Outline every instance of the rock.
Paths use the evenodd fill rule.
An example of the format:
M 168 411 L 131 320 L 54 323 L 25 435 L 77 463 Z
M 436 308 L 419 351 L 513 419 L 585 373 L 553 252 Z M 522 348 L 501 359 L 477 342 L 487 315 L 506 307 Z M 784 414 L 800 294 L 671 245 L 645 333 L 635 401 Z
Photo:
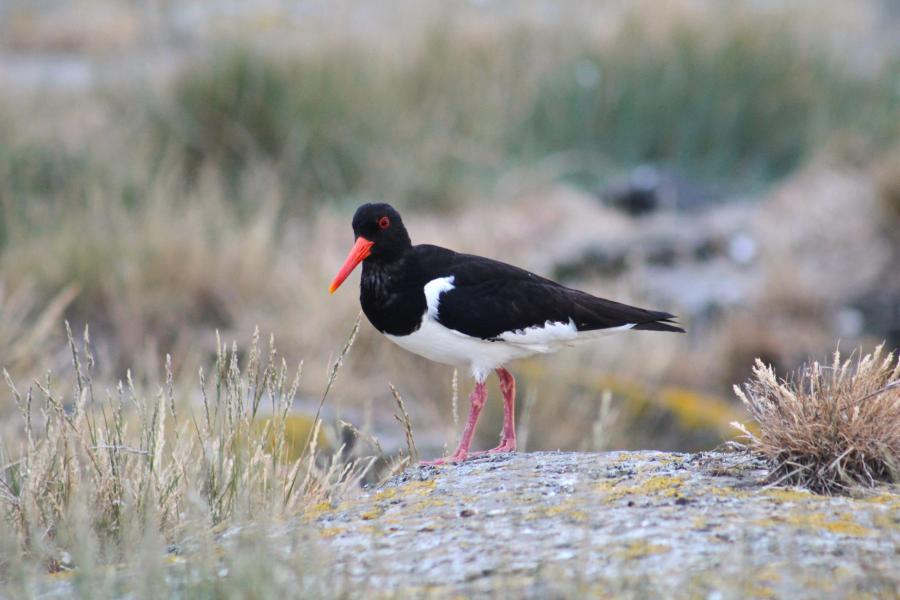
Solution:
M 694 211 L 707 208 L 722 200 L 720 196 L 691 182 L 672 171 L 661 169 L 649 164 L 645 164 L 634 168 L 625 180 L 615 183 L 608 189 L 599 191 L 599 195 L 608 204 L 634 217 L 640 217 L 661 210 Z
M 799 490 L 764 487 L 765 466 L 745 455 L 716 453 L 686 454 L 652 452 L 575 453 L 545 452 L 484 456 L 456 466 L 410 468 L 381 487 L 310 517 L 322 540 L 323 550 L 338 561 L 335 569 L 349 577 L 348 586 L 364 584 L 372 595 L 445 597 L 479 595 L 532 598 L 611 595 L 650 597 L 822 597 L 900 589 L 900 496 L 895 488 L 864 498 L 826 497 Z

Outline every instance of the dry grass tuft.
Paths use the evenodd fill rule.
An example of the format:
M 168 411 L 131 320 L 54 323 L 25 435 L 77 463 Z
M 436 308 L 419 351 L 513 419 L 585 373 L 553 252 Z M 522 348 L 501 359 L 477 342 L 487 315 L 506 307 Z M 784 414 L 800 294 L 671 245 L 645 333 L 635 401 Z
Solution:
M 900 359 L 892 353 L 885 356 L 882 344 L 871 354 L 853 356 L 842 362 L 839 351 L 835 351 L 833 365 L 825 366 L 816 362 L 807 366 L 790 380 L 780 380 L 772 368 L 757 359 L 753 379 L 742 387 L 735 386 L 735 391 L 758 424 L 760 433 L 753 433 L 742 424 L 734 423 L 747 441 L 741 447 L 765 457 L 772 466 L 772 482 L 799 485 L 821 493 L 844 493 L 858 486 L 872 487 L 879 482 L 900 482 Z
M 154 195 L 132 208 L 103 193 L 75 209 L 64 209 L 46 222 L 39 236 L 30 235 L 22 225 L 0 257 L 5 283 L 14 288 L 31 288 L 34 304 L 49 303 L 56 295 L 65 300 L 65 316 L 77 324 L 91 322 L 102 358 L 107 342 L 117 349 L 108 359 L 119 371 L 139 363 L 148 346 L 162 348 L 176 356 L 185 356 L 198 339 L 211 342 L 215 330 L 250 334 L 253 323 L 240 323 L 251 307 L 278 294 L 282 282 L 277 254 L 281 247 L 277 231 L 278 202 L 262 201 L 253 214 L 242 217 L 213 192 L 201 197 L 180 197 L 166 184 L 160 183 Z M 50 315 L 54 328 L 60 321 L 59 309 Z M 32 353 L 34 363 L 41 356 Z
M 0 550 L 0 581 L 6 564 L 24 562 L 43 565 L 50 571 L 89 569 L 90 565 L 131 559 L 121 553 L 137 538 L 150 536 L 169 544 L 182 544 L 188 532 L 218 531 L 250 519 L 291 517 L 357 488 L 376 458 L 343 459 L 341 449 L 331 456 L 316 449 L 322 422 L 317 419 L 299 457 L 287 434 L 291 408 L 299 385 L 302 364 L 294 371 L 278 353 L 271 337 L 267 346 L 260 343 L 258 331 L 246 353 L 218 341 L 211 372 L 199 371 L 199 391 L 180 390 L 175 380 L 171 358 L 166 358 L 164 382 L 147 394 L 129 373 L 114 389 L 103 390 L 94 380 L 95 361 L 87 331 L 79 342 L 66 324 L 74 376 L 70 394 L 48 375 L 23 388 L 4 370 L 6 383 L 21 414 L 20 435 L 0 439 L 0 516 L 11 546 Z M 356 326 L 334 365 L 328 384 L 330 390 L 356 331 Z M 93 544 L 96 551 L 85 553 L 85 544 Z

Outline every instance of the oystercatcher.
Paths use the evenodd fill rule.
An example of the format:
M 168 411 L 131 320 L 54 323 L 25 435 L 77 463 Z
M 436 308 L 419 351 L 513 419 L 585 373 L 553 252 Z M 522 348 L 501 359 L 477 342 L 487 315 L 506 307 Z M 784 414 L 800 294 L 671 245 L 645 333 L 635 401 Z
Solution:
M 604 299 L 562 285 L 522 269 L 498 261 L 426 244 L 413 246 L 399 213 L 386 203 L 360 205 L 353 218 L 354 246 L 328 289 L 333 294 L 359 263 L 363 262 L 360 298 L 362 309 L 373 326 L 393 342 L 410 351 L 437 362 L 470 369 L 475 381 L 468 417 L 457 450 L 451 455 L 429 463 L 461 462 L 470 456 L 469 448 L 478 418 L 487 398 L 485 380 L 492 370 L 497 373 L 504 402 L 504 417 L 500 444 L 488 453 L 516 451 L 516 436 L 514 420 L 515 379 L 504 367 L 509 361 L 541 353 L 547 353 L 610 333 L 628 330 L 683 332 L 670 313 L 647 310 Z

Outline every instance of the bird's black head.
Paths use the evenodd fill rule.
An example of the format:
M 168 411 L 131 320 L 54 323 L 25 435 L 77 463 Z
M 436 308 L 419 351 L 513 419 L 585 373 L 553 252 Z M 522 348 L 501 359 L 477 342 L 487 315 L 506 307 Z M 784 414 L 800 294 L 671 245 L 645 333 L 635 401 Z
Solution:
M 411 246 L 411 241 L 399 213 L 391 205 L 384 203 L 369 203 L 359 207 L 354 215 L 352 223 L 355 238 L 361 237 L 373 242 L 368 260 L 382 261 L 388 261 L 400 255 Z
M 399 213 L 387 203 L 368 203 L 359 207 L 353 217 L 352 226 L 356 241 L 343 266 L 335 277 L 330 287 L 330 292 L 334 292 L 359 263 L 365 260 L 379 262 L 389 262 L 398 258 L 411 246 L 411 241 Z

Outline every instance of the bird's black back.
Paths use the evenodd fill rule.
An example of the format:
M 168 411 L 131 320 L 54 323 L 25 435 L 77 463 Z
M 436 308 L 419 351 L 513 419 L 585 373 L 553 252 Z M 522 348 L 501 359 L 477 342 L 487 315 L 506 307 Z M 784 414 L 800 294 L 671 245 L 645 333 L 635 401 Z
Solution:
M 502 262 L 478 256 L 458 253 L 441 247 L 425 244 L 410 247 L 400 258 L 387 264 L 365 261 L 363 265 L 361 288 L 361 305 L 370 322 L 381 332 L 396 335 L 406 335 L 418 329 L 427 306 L 424 291 L 425 284 L 437 278 L 453 277 L 453 288 L 440 295 L 437 319 L 442 325 L 467 335 L 484 339 L 497 339 L 501 334 L 543 325 L 547 322 L 567 322 L 571 319 L 579 331 L 606 329 L 634 323 L 634 328 L 667 331 L 684 331 L 670 321 L 675 317 L 668 313 L 643 309 L 600 298 L 569 288 L 525 270 Z

